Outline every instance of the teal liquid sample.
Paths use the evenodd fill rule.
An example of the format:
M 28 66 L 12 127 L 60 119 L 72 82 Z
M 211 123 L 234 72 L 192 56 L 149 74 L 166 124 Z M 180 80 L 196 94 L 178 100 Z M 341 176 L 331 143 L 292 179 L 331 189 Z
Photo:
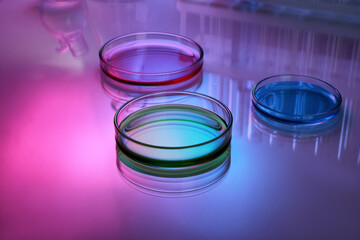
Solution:
M 154 146 L 169 147 L 185 147 L 204 143 L 217 137 L 225 130 L 227 126 L 223 119 L 217 115 L 205 109 L 188 105 L 174 104 L 167 104 L 165 105 L 150 107 L 134 112 L 121 122 L 120 128 L 127 136 L 139 142 Z

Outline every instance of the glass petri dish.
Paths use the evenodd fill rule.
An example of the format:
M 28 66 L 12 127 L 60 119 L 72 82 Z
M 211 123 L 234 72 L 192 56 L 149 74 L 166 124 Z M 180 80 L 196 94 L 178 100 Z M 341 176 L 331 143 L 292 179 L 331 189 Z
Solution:
M 342 99 L 338 90 L 329 84 L 319 79 L 302 75 L 288 74 L 286 75 L 278 75 L 266 78 L 255 85 L 252 93 L 254 106 L 260 111 L 266 115 L 271 117 L 278 121 L 295 124 L 318 124 L 326 121 L 334 117 L 339 111 L 341 105 Z
M 151 165 L 163 167 L 182 167 L 191 166 L 205 162 L 222 152 L 230 144 L 233 118 L 229 109 L 223 104 L 217 100 L 206 95 L 190 92 L 171 91 L 150 94 L 139 97 L 132 100 L 123 105 L 116 113 L 114 119 L 116 134 L 116 140 L 119 147 L 126 153 L 138 161 Z
M 135 189 L 148 194 L 163 197 L 184 197 L 196 195 L 206 192 L 214 188 L 226 175 L 230 166 L 231 150 L 230 146 L 218 156 L 204 163 L 191 167 L 170 168 L 149 166 L 149 165 L 139 162 L 125 153 L 117 146 L 117 165 L 121 175 L 120 175 L 126 183 Z
M 145 86 L 164 85 L 177 83 L 185 81 L 193 77 L 202 69 L 204 53 L 200 45 L 188 38 L 170 33 L 150 32 L 145 32 L 121 36 L 113 39 L 104 44 L 99 52 L 100 61 L 100 65 L 105 74 L 116 80 L 130 84 Z

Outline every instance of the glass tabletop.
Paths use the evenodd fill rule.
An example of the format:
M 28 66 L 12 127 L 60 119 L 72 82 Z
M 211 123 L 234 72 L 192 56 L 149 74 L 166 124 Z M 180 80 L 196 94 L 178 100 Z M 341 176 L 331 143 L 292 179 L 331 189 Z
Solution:
M 360 107 L 360 42 L 359 19 L 351 13 L 359 10 L 357 6 L 342 6 L 340 13 L 324 7 L 323 11 L 295 0 L 293 5 L 267 5 L 267 1 L 180 0 L 176 1 L 147 0 L 127 1 L 119 0 L 47 1 L 0 1 L 1 58 L 0 71 L 0 98 L 2 110 L 0 134 L 0 239 L 246 239 L 360 239 Z M 224 161 L 200 178 L 192 177 L 188 182 L 174 181 L 178 189 L 197 189 L 189 194 L 156 194 L 156 189 L 167 188 L 169 183 L 145 178 L 130 169 L 124 170 L 133 181 L 123 175 L 118 159 L 113 121 L 116 109 L 129 100 L 142 94 L 136 86 L 130 90 L 106 80 L 101 72 L 98 51 L 105 42 L 117 36 L 143 31 L 158 31 L 183 35 L 199 43 L 204 48 L 204 64 L 202 73 L 190 85 L 182 84 L 178 89 L 206 94 L 224 103 L 233 113 L 232 141 Z M 330 126 L 316 131 L 312 129 L 284 129 L 263 119 L 253 107 L 251 91 L 255 84 L 264 78 L 280 74 L 297 74 L 310 76 L 323 80 L 338 89 L 342 96 L 342 105 L 337 118 Z

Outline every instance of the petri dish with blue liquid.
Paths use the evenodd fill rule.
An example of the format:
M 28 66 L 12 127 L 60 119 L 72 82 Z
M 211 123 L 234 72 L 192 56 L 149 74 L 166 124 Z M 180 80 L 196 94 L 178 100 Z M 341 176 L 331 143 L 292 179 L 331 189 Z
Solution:
M 255 85 L 252 93 L 254 106 L 261 112 L 272 119 L 290 124 L 317 124 L 325 122 L 335 117 L 340 109 L 342 99 L 341 95 L 337 89 L 328 83 L 319 79 L 303 75 L 289 74 L 284 75 L 278 75 L 266 78 Z
M 145 95 L 134 99 L 126 103 L 116 112 L 114 120 L 116 132 L 116 141 L 121 150 L 134 159 L 152 166 L 165 167 L 188 168 L 212 159 L 223 152 L 230 145 L 233 118 L 231 113 L 227 106 L 215 99 L 205 95 L 191 92 L 170 91 Z

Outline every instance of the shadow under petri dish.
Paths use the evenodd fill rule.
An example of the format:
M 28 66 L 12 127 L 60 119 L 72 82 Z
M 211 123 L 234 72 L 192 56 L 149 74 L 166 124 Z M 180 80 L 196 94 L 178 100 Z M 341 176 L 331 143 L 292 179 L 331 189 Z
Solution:
M 144 86 L 130 84 L 118 81 L 113 79 L 109 77 L 101 70 L 100 73 L 101 84 L 105 92 L 111 97 L 112 101 L 112 107 L 116 110 L 120 108 L 123 104 L 132 99 L 146 94 L 158 92 L 163 91 L 187 91 L 196 92 L 202 84 L 203 78 L 203 72 L 201 69 L 196 75 L 186 81 L 181 82 L 177 83 L 164 85 Z
M 280 122 L 276 120 L 265 115 L 255 107 L 252 107 L 251 110 L 252 121 L 255 127 L 261 131 L 278 136 L 290 138 L 301 139 L 307 139 L 327 135 L 339 129 L 340 125 L 341 114 L 338 114 L 334 117 L 324 122 L 316 124 L 291 124 L 284 122 Z
M 341 96 L 337 89 L 322 80 L 306 76 L 300 75 L 289 74 L 287 75 L 279 75 L 270 77 L 263 80 L 256 84 L 253 90 L 253 102 L 255 107 L 262 112 L 278 121 L 281 121 L 296 124 L 315 124 L 327 121 L 335 116 L 339 111 L 341 103 Z
M 104 44 L 99 53 L 101 62 L 100 63 L 102 70 L 110 77 L 119 81 L 137 85 L 148 86 L 167 84 L 172 84 L 188 80 L 202 69 L 203 59 L 203 51 L 199 44 L 185 37 L 167 33 L 146 32 L 126 35 L 115 38 Z
M 122 150 L 139 161 L 152 165 L 167 167 L 177 167 L 192 166 L 207 161 L 217 155 L 229 145 L 231 138 L 232 116 L 230 110 L 224 105 L 216 100 L 201 94 L 186 92 L 163 92 L 143 96 L 130 101 L 121 108 L 120 108 L 115 116 L 116 136 L 117 143 Z
M 197 195 L 208 191 L 217 186 L 227 173 L 230 166 L 231 150 L 230 145 L 222 153 L 206 162 L 190 167 L 172 168 L 152 166 L 140 162 L 125 153 L 117 145 L 117 165 L 123 179 L 132 187 L 144 193 L 161 197 L 185 197 Z

